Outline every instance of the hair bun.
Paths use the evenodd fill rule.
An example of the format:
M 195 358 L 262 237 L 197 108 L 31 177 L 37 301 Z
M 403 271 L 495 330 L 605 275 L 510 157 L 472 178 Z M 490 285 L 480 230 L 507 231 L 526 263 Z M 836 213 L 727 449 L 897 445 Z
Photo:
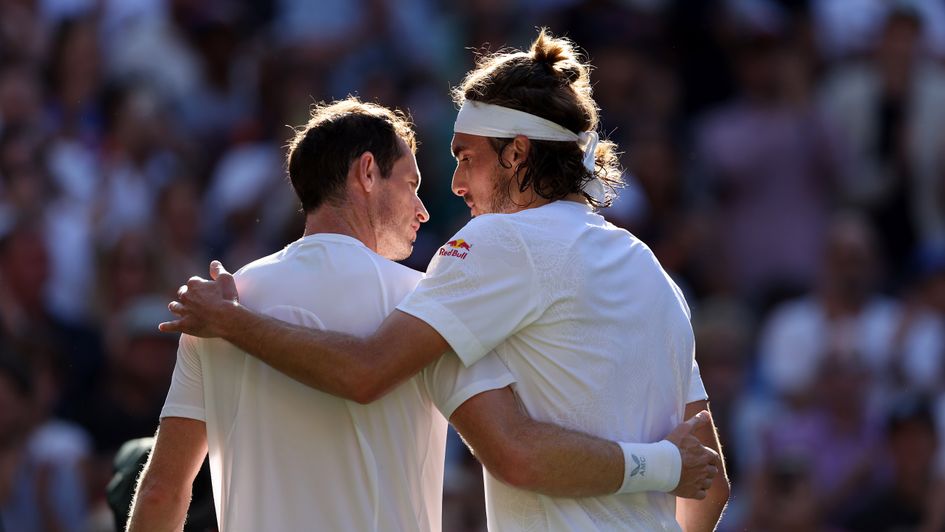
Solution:
M 551 72 L 563 78 L 569 83 L 573 83 L 586 74 L 586 70 L 578 59 L 572 43 L 568 39 L 552 37 L 546 29 L 542 27 L 530 50 L 534 63 L 542 64 Z

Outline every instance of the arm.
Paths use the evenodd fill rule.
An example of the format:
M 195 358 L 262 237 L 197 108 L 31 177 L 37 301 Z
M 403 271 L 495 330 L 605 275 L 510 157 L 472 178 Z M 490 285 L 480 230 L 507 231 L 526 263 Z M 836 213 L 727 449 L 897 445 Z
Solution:
M 616 443 L 553 425 L 532 420 L 520 408 L 510 388 L 506 387 L 479 394 L 468 400 L 455 410 L 450 421 L 470 447 L 473 453 L 493 476 L 506 484 L 552 496 L 583 497 L 616 493 L 623 480 L 623 453 Z
M 206 430 L 204 422 L 186 418 L 166 417 L 161 422 L 153 449 L 142 473 L 132 504 L 131 515 L 127 526 L 128 532 L 140 532 L 182 530 L 190 502 L 192 484 L 203 462 L 207 452 Z
M 169 306 L 181 319 L 161 324 L 161 330 L 205 337 L 221 337 L 276 369 L 305 384 L 331 394 L 362 403 L 372 402 L 418 372 L 449 349 L 449 345 L 437 331 L 420 319 L 395 310 L 370 337 L 362 338 L 337 332 L 314 330 L 286 323 L 254 312 L 238 303 L 232 277 L 219 266 L 214 276 L 217 283 L 193 277 L 178 294 L 178 301 Z
M 727 503 L 730 495 L 730 483 L 728 479 L 717 431 L 713 421 L 693 431 L 696 437 L 706 446 L 718 453 L 718 463 L 720 467 L 721 476 L 711 486 L 703 500 L 677 499 L 676 517 L 685 532 L 700 531 L 711 531 L 715 529 Z M 686 414 L 687 418 L 702 410 L 709 411 L 708 402 L 704 400 L 687 404 Z
M 477 394 L 458 407 L 450 418 L 451 422 L 489 472 L 499 480 L 514 487 L 560 497 L 584 497 L 614 494 L 622 487 L 625 477 L 625 464 L 623 451 L 617 443 L 554 425 L 533 420 L 521 409 L 510 387 Z M 683 497 L 705 497 L 704 483 L 711 480 L 716 471 L 714 453 L 699 444 L 689 433 L 706 423 L 707 417 L 691 416 L 690 420 L 678 426 L 667 438 L 679 449 L 682 460 L 682 474 L 674 494 Z

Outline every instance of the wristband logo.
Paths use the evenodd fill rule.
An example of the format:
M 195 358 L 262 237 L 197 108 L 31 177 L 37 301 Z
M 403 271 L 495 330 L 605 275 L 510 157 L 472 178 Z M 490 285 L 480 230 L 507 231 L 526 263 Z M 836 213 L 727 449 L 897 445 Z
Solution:
M 631 471 L 630 477 L 633 477 L 639 474 L 641 477 L 645 476 L 646 468 L 646 457 L 639 457 L 635 454 L 631 454 L 632 459 L 635 463 L 635 467 Z
M 471 244 L 462 239 L 456 239 L 448 242 L 442 247 L 439 250 L 438 255 L 445 257 L 455 257 L 464 260 L 468 254 L 468 253 L 471 248 Z

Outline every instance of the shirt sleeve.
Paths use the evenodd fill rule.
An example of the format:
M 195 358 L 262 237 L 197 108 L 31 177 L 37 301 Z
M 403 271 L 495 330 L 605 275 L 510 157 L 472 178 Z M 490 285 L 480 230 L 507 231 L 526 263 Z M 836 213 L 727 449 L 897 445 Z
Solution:
M 532 259 L 518 231 L 499 215 L 484 215 L 474 219 L 438 250 L 428 269 L 427 274 L 417 287 L 397 308 L 426 322 L 444 338 L 466 366 L 470 366 L 491 351 L 500 343 L 540 317 L 539 299 L 540 295 Z
M 449 351 L 422 371 L 422 378 L 433 402 L 445 418 L 449 420 L 455 410 L 467 400 L 483 392 L 508 386 L 515 383 L 515 378 L 495 353 L 490 353 L 469 367 L 465 367 L 456 354 Z
M 203 390 L 202 369 L 199 354 L 199 339 L 188 335 L 181 335 L 177 355 L 177 360 L 169 391 L 163 408 L 160 417 L 182 417 L 206 422 Z
M 686 402 L 688 404 L 696 401 L 707 400 L 708 396 L 702 380 L 698 364 L 694 356 L 691 371 L 691 375 L 688 394 Z

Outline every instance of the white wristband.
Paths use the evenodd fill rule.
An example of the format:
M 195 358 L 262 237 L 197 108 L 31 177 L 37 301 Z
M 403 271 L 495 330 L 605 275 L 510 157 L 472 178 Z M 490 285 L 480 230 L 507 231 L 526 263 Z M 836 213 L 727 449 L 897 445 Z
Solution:
M 663 492 L 670 492 L 676 488 L 679 482 L 681 473 L 681 455 L 677 447 L 666 439 L 656 443 L 647 444 L 618 442 L 624 454 L 624 481 L 617 493 L 637 493 L 650 491 Z

